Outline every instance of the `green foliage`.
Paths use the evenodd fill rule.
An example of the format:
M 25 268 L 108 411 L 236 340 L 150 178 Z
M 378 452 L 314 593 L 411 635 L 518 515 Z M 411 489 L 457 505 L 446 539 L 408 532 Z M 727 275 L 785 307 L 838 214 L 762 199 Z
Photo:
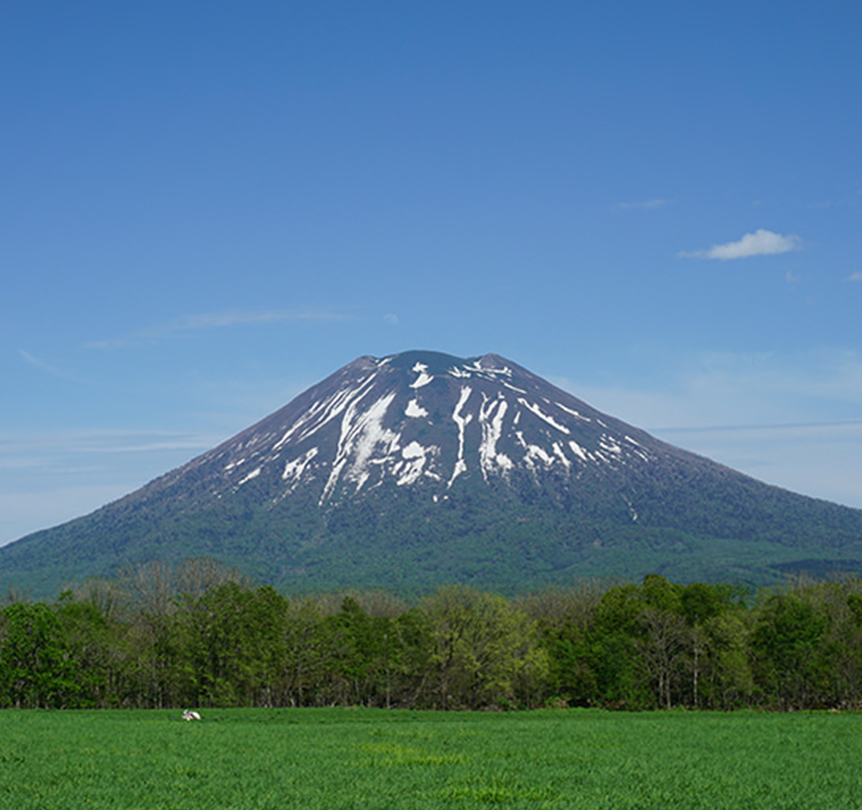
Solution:
M 241 587 L 234 582 L 227 582 L 208 591 L 196 599 L 188 595 L 181 596 L 179 608 L 174 615 L 173 642 L 177 662 L 181 675 L 180 695 L 183 703 L 200 706 L 272 705 L 272 689 L 283 654 L 287 601 L 268 585 L 254 590 Z
M 818 682 L 821 674 L 820 648 L 826 625 L 825 619 L 812 603 L 796 594 L 778 594 L 770 598 L 763 607 L 752 637 L 752 644 L 762 684 L 767 692 L 785 708 L 800 708 L 818 704 L 824 685 Z
M 539 647 L 535 624 L 523 613 L 509 606 L 502 597 L 484 594 L 469 588 L 453 586 L 440 589 L 436 595 L 425 600 L 422 607 L 430 626 L 431 636 L 432 699 L 438 708 L 466 706 L 473 709 L 495 703 L 509 704 L 516 699 L 516 685 L 520 682 L 542 680 L 547 670 L 546 654 Z
M 593 583 L 571 591 L 551 590 L 513 600 L 465 586 L 448 586 L 412 604 L 379 591 L 286 598 L 269 586 L 256 586 L 211 561 L 197 560 L 174 567 L 155 563 L 129 569 L 117 580 L 91 582 L 51 604 L 16 602 L 0 610 L 0 707 L 222 707 L 347 706 L 455 709 L 489 709 L 562 705 L 640 710 L 656 708 L 862 708 L 862 580 L 850 576 L 826 583 L 799 582 L 784 589 L 762 593 L 758 601 L 748 604 L 734 587 L 701 583 L 679 585 L 659 575 L 605 589 Z
M 0 611 L 0 698 L 5 705 L 18 707 L 59 708 L 78 705 L 81 688 L 77 678 L 80 669 L 77 662 L 69 655 L 70 644 L 56 611 L 50 606 L 43 604 L 16 603 Z

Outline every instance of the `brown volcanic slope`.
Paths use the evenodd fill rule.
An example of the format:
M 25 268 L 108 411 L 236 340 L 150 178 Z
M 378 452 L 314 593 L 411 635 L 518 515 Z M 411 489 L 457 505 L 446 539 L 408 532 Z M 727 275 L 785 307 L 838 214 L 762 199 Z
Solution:
M 723 580 L 762 584 L 780 581 L 786 571 L 862 570 L 862 511 L 790 493 L 663 442 L 592 407 L 497 354 L 465 359 L 432 352 L 408 352 L 380 359 L 361 356 L 278 411 L 219 446 L 93 514 L 29 536 L 0 549 L 0 583 L 26 587 L 36 594 L 50 593 L 62 583 L 112 572 L 127 562 L 208 555 L 237 566 L 261 580 L 298 591 L 348 587 L 380 587 L 412 593 L 455 581 L 507 592 L 572 582 L 584 576 L 635 578 L 655 570 L 677 580 Z

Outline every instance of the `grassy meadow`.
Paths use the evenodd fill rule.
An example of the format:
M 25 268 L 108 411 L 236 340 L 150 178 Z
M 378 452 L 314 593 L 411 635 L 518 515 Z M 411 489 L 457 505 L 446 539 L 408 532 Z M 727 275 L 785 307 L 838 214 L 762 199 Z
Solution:
M 445 713 L 354 709 L 204 710 L 201 722 L 183 722 L 178 711 L 0 711 L 0 807 L 20 810 L 86 808 L 236 808 L 301 808 L 307 810 L 350 808 L 708 808 L 862 808 L 862 716 L 852 714 L 800 713 L 612 713 L 588 709 L 511 713 Z

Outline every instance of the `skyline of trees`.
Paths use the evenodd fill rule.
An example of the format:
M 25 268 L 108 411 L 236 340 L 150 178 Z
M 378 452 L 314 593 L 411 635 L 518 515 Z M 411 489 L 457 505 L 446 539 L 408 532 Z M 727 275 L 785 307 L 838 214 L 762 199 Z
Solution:
M 392 708 L 477 709 L 552 706 L 598 706 L 617 709 L 858 708 L 862 705 L 862 579 L 849 576 L 826 582 L 802 581 L 755 595 L 726 584 L 675 584 L 658 575 L 647 575 L 639 585 L 587 582 L 570 589 L 551 589 L 510 599 L 454 584 L 412 602 L 378 591 L 288 597 L 205 558 L 173 566 L 158 562 L 132 567 L 115 580 L 90 580 L 51 603 L 13 601 L 0 610 L 0 707 L 168 707 L 365 705 Z

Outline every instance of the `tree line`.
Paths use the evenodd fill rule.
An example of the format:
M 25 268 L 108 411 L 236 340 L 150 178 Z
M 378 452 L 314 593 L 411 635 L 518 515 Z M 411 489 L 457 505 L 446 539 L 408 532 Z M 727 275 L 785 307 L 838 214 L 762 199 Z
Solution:
M 641 584 L 586 584 L 508 599 L 462 586 L 450 586 L 412 602 L 379 591 L 288 597 L 267 586 L 259 586 L 210 560 L 190 560 L 177 567 L 155 562 L 131 568 L 115 579 L 89 581 L 49 602 L 30 602 L 10 595 L 0 613 L 0 706 L 58 708 L 98 707 L 363 706 L 444 709 L 593 706 L 630 710 L 679 707 L 711 709 L 758 707 L 782 709 L 859 708 L 862 703 L 862 579 L 847 576 L 824 582 L 798 582 L 755 595 L 726 584 L 675 584 L 658 575 L 646 576 Z

